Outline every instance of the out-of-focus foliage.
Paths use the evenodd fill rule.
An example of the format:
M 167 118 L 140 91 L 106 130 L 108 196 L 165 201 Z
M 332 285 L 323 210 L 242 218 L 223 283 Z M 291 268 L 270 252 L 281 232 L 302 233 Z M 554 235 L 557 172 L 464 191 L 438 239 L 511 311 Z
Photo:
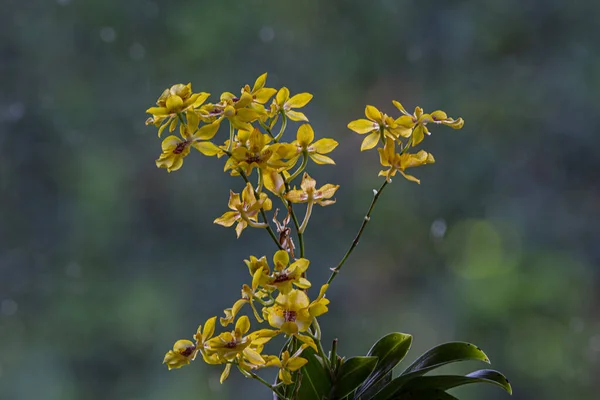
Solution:
M 413 357 L 438 343 L 458 339 L 478 343 L 512 382 L 515 399 L 593 398 L 600 388 L 600 331 L 598 287 L 600 199 L 599 162 L 600 94 L 600 4 L 586 2 L 493 0 L 436 2 L 430 1 L 157 1 L 3 0 L 5 18 L 0 28 L 0 393 L 2 399 L 187 399 L 267 396 L 267 392 L 238 376 L 236 385 L 219 386 L 219 372 L 199 365 L 169 374 L 161 363 L 165 348 L 235 300 L 230 297 L 247 271 L 243 261 L 251 249 L 264 244 L 264 255 L 272 252 L 266 241 L 244 235 L 232 247 L 231 232 L 212 225 L 234 180 L 219 173 L 220 165 L 202 157 L 189 158 L 184 169 L 169 175 L 153 165 L 158 150 L 155 131 L 144 126 L 146 105 L 173 82 L 188 81 L 210 93 L 226 87 L 233 90 L 267 70 L 272 86 L 288 85 L 293 93 L 303 89 L 316 95 L 307 108 L 314 129 L 339 141 L 335 160 L 345 169 L 321 169 L 317 181 L 334 180 L 341 185 L 338 203 L 321 227 L 313 226 L 306 247 L 315 281 L 322 281 L 350 242 L 371 197 L 377 161 L 358 156 L 361 137 L 347 130 L 347 123 L 362 113 L 365 103 L 390 104 L 379 99 L 399 99 L 409 110 L 417 104 L 464 117 L 468 124 L 460 131 L 439 132 L 430 149 L 439 167 L 420 170 L 421 186 L 399 181 L 383 196 L 363 239 L 329 296 L 333 303 L 322 330 L 340 332 L 340 354 L 364 354 L 382 332 L 401 331 L 415 335 Z M 501 391 L 475 387 L 457 391 L 463 398 L 505 398 Z

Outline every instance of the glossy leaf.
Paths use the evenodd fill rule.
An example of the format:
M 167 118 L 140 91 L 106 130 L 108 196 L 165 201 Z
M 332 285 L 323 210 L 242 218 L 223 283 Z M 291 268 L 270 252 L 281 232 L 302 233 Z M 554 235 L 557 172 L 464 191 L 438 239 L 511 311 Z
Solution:
M 422 376 L 411 379 L 402 389 L 402 391 L 429 389 L 437 389 L 446 390 L 460 386 L 476 383 L 486 383 L 498 386 L 502 388 L 510 394 L 512 394 L 512 389 L 510 384 L 504 375 L 499 372 L 494 370 L 487 369 L 473 372 L 465 376 L 444 375 L 434 376 Z
M 416 360 L 398 377 L 394 379 L 385 387 L 372 397 L 373 400 L 386 400 L 392 398 L 395 394 L 400 393 L 403 386 L 413 379 L 442 366 L 455 362 L 470 360 L 477 360 L 489 363 L 489 359 L 482 350 L 472 344 L 464 342 L 450 342 L 434 347 L 426 352 Z
M 360 397 L 368 388 L 376 383 L 387 374 L 405 357 L 409 350 L 412 342 L 412 336 L 407 334 L 399 333 L 390 333 L 376 342 L 366 355 L 378 357 L 378 362 L 375 369 L 372 373 L 356 392 L 355 398 Z
M 435 347 L 427 351 L 411 364 L 401 375 L 405 375 L 418 372 L 422 375 L 432 370 L 447 364 L 460 361 L 473 360 L 477 360 L 485 362 L 489 364 L 490 362 L 486 354 L 476 346 L 470 343 L 464 342 L 450 342 Z
M 393 400 L 458 400 L 457 398 L 446 392 L 442 390 L 436 389 L 431 390 L 421 390 L 411 391 L 402 394 Z
M 348 358 L 340 367 L 336 377 L 334 385 L 331 391 L 330 399 L 340 399 L 345 397 L 351 393 L 372 373 L 376 366 L 378 361 L 377 357 L 365 356 Z
M 301 369 L 302 376 L 302 380 L 297 399 L 300 400 L 318 400 L 327 399 L 332 387 L 330 372 L 322 366 L 321 362 L 317 358 L 316 353 L 310 348 L 306 348 L 301 356 L 308 359 L 308 363 Z
M 373 396 L 387 385 L 392 381 L 392 371 L 390 371 L 376 382 L 368 387 L 361 395 L 355 394 L 351 399 L 358 400 L 364 400 L 372 398 Z

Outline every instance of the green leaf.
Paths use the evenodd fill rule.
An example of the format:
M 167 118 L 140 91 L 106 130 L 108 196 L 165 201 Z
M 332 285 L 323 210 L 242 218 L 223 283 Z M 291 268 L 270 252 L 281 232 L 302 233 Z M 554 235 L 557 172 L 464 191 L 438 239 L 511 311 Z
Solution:
M 351 393 L 372 373 L 376 366 L 378 361 L 377 357 L 365 356 L 348 358 L 340 367 L 335 379 L 335 383 L 331 391 L 330 399 L 340 399 L 345 397 Z
M 473 372 L 465 376 L 444 375 L 434 376 L 424 376 L 416 377 L 408 382 L 401 390 L 406 391 L 428 389 L 437 389 L 446 390 L 467 384 L 480 383 L 486 383 L 498 386 L 502 388 L 510 394 L 512 394 L 512 389 L 510 384 L 504 375 L 499 372 L 494 370 L 487 369 Z
M 482 350 L 472 344 L 464 342 L 450 342 L 435 347 L 427 351 L 416 360 L 398 377 L 394 379 L 385 387 L 372 397 L 372 400 L 386 400 L 392 398 L 395 394 L 400 392 L 401 388 L 411 380 L 435 369 L 450 363 L 469 360 L 477 360 L 489 363 L 489 359 Z
M 473 344 L 464 342 L 450 342 L 435 347 L 427 351 L 411 364 L 401 375 L 406 375 L 410 373 L 421 372 L 420 376 L 432 370 L 447 364 L 460 361 L 471 360 L 477 360 L 490 363 L 489 359 L 483 351 Z
M 352 399 L 357 400 L 362 399 L 367 400 L 365 399 L 370 399 L 378 392 L 382 389 L 392 381 L 392 371 L 387 372 L 383 377 L 373 384 L 369 386 L 369 388 L 364 391 L 360 396 L 358 395 L 353 396 Z
M 401 394 L 400 396 L 395 398 L 395 400 L 458 400 L 457 398 L 442 390 L 436 389 L 431 390 L 422 390 L 410 391 L 406 393 Z
M 376 342 L 366 355 L 378 357 L 378 362 L 376 368 L 367 379 L 359 388 L 356 392 L 354 399 L 359 398 L 370 387 L 376 383 L 387 374 L 405 357 L 409 350 L 412 342 L 412 336 L 407 334 L 399 333 L 390 333 Z
M 321 400 L 327 398 L 331 390 L 332 385 L 330 371 L 324 368 L 317 358 L 316 354 L 312 348 L 306 348 L 301 356 L 308 360 L 308 363 L 301 369 L 302 373 L 302 381 L 298 393 L 297 400 Z

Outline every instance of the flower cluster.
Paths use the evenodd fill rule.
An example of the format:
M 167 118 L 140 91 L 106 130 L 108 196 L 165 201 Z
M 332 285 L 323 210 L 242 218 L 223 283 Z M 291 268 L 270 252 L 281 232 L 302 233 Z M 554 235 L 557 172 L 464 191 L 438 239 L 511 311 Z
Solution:
M 455 129 L 461 129 L 465 123 L 462 118 L 455 119 L 448 117 L 444 111 L 438 110 L 426 115 L 421 107 L 416 107 L 413 114 L 409 114 L 400 102 L 393 100 L 393 105 L 403 114 L 395 119 L 383 113 L 374 106 L 367 105 L 365 111 L 366 119 L 359 119 L 349 123 L 348 128 L 361 135 L 367 134 L 362 143 L 361 151 L 372 149 L 381 143 L 382 147 L 378 148 L 381 165 L 388 169 L 380 171 L 379 176 L 386 176 L 387 182 L 391 181 L 392 176 L 399 172 L 407 179 L 420 184 L 418 179 L 404 172 L 406 169 L 436 162 L 433 155 L 423 150 L 416 153 L 410 153 L 409 150 L 421 143 L 426 135 L 431 135 L 426 124 L 441 124 L 449 126 Z M 396 150 L 397 145 L 399 146 L 399 154 Z
M 162 152 L 155 164 L 169 172 L 179 170 L 192 148 L 209 157 L 224 158 L 224 172 L 242 178 L 246 185 L 240 190 L 230 192 L 227 211 L 213 222 L 226 227 L 235 226 L 237 237 L 248 227 L 266 230 L 278 248 L 272 257 L 272 268 L 266 256 L 250 256 L 245 262 L 252 281 L 242 286 L 240 298 L 225 310 L 220 322 L 223 328 L 233 324 L 234 329 L 215 335 L 217 317 L 212 317 L 200 326 L 191 340 L 178 340 L 165 356 L 164 363 L 171 369 L 187 365 L 200 354 L 206 363 L 225 365 L 221 382 L 228 377 L 232 366 L 236 366 L 244 375 L 259 379 L 254 371 L 268 367 L 279 368 L 278 385 L 290 385 L 299 369 L 309 361 L 302 354 L 308 348 L 326 360 L 320 341 L 320 329 L 316 319 L 328 311 L 329 300 L 325 297 L 329 285 L 355 246 L 351 247 L 326 283 L 321 286 L 318 295 L 311 300 L 307 292 L 313 286 L 306 276 L 310 262 L 304 255 L 304 235 L 315 204 L 322 206 L 332 205 L 339 186 L 329 183 L 321 186 L 305 171 L 310 161 L 317 165 L 335 165 L 330 154 L 339 144 L 331 138 L 315 139 L 315 133 L 302 109 L 313 99 L 310 93 L 302 93 L 291 96 L 287 88 L 276 89 L 266 87 L 266 73 L 257 78 L 253 86 L 244 85 L 237 95 L 230 92 L 223 92 L 216 103 L 207 102 L 210 95 L 204 92 L 194 93 L 191 84 L 177 84 L 165 90 L 158 99 L 157 106 L 146 110 L 151 116 L 145 123 L 157 127 L 159 138 L 167 127 L 170 134 L 162 142 Z M 462 119 L 453 120 L 440 110 L 426 115 L 418 106 L 412 115 L 407 113 L 399 102 L 393 102 L 403 115 L 395 119 L 384 114 L 372 106 L 366 106 L 366 118 L 351 122 L 347 127 L 360 134 L 366 134 L 361 150 L 371 149 L 381 144 L 379 150 L 381 164 L 388 169 L 379 173 L 386 176 L 385 186 L 398 171 L 408 179 L 419 182 L 416 178 L 406 174 L 405 169 L 434 162 L 433 156 L 422 150 L 415 154 L 408 152 L 429 134 L 427 124 L 443 124 L 459 129 L 463 124 Z M 285 335 L 289 339 L 278 355 L 267 354 L 264 346 L 277 335 Z M 290 142 L 283 139 L 289 121 L 301 122 Z M 246 304 L 257 323 L 270 326 L 252 331 L 249 317 L 241 314 Z M 220 140 L 216 139 L 222 124 L 228 125 L 228 134 Z M 278 200 L 286 215 L 280 222 L 274 200 Z M 305 206 L 304 219 L 300 223 L 294 207 Z M 272 229 L 268 214 L 271 210 L 276 230 Z M 370 216 L 371 209 L 366 217 L 356 242 Z M 296 233 L 297 243 L 292 237 L 292 226 Z

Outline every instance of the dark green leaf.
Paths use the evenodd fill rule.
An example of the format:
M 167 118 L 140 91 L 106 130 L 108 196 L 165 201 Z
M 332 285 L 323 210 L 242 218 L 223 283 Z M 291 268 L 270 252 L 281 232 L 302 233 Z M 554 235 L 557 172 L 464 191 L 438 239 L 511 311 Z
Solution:
M 459 400 L 453 396 L 442 390 L 436 389 L 431 390 L 411 391 L 404 393 L 400 394 L 399 396 L 394 398 L 393 400 Z
M 356 395 L 352 397 L 356 400 L 361 399 L 367 400 L 371 398 L 388 384 L 392 381 L 392 371 L 387 372 L 380 380 L 369 386 L 369 388 L 364 391 L 360 396 Z
M 378 362 L 376 368 L 363 384 L 356 390 L 355 398 L 359 398 L 370 387 L 376 383 L 387 374 L 405 357 L 409 350 L 412 342 L 412 336 L 407 334 L 399 333 L 390 333 L 377 341 L 369 351 L 367 356 L 374 356 L 378 358 Z
M 308 360 L 308 363 L 301 369 L 302 373 L 302 380 L 297 399 L 300 400 L 317 400 L 326 399 L 331 390 L 332 384 L 329 370 L 325 369 L 316 357 L 316 353 L 310 348 L 306 348 L 301 356 Z
M 415 377 L 405 384 L 401 391 L 405 391 L 429 389 L 437 389 L 446 390 L 463 385 L 477 383 L 486 383 L 495 385 L 501 387 L 512 395 L 512 389 L 510 384 L 504 375 L 497 371 L 488 369 L 476 371 L 465 376 L 444 375 L 434 376 L 427 376 Z
M 401 375 L 405 375 L 416 372 L 421 372 L 420 375 L 447 364 L 460 361 L 471 360 L 477 360 L 485 362 L 489 364 L 489 359 L 483 351 L 473 344 L 464 342 L 450 342 L 435 347 L 427 351 L 411 364 Z
M 398 377 L 372 397 L 372 400 L 385 400 L 393 398 L 394 395 L 400 392 L 401 388 L 411 380 L 435 369 L 450 363 L 469 360 L 477 360 L 489 363 L 489 359 L 482 350 L 472 344 L 464 342 L 450 342 L 434 347 L 426 352 L 416 360 Z
M 364 382 L 367 377 L 372 373 L 376 366 L 378 361 L 377 357 L 367 356 L 363 357 L 353 357 L 346 360 L 340 367 L 336 377 L 334 386 L 331 391 L 330 399 L 341 399 L 348 395 Z

